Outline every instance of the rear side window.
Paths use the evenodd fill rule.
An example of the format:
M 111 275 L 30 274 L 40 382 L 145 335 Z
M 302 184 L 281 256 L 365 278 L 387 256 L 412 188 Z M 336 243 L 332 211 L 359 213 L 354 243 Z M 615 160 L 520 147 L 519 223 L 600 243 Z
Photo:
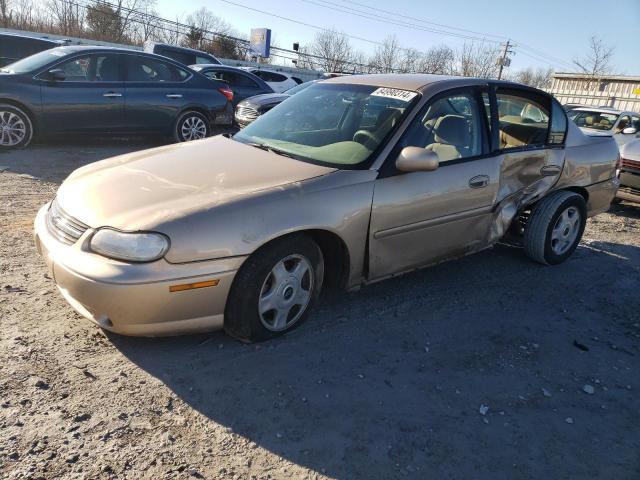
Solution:
M 219 80 L 223 81 L 227 83 L 231 86 L 236 86 L 256 88 L 258 87 L 257 83 L 249 77 L 240 73 L 235 72 L 223 71 L 216 71 L 210 70 L 205 72 L 204 71 L 204 75 L 212 79 Z
M 558 102 L 553 101 L 552 106 L 551 125 L 548 138 L 548 144 L 553 145 L 559 145 L 564 143 L 567 131 L 568 123 L 567 117 L 563 109 Z
M 547 140 L 547 133 L 549 129 L 549 117 L 548 100 L 540 96 L 523 91 L 498 89 L 497 94 L 499 129 L 500 149 L 523 148 L 533 146 L 543 146 Z
M 126 80 L 132 82 L 180 82 L 186 80 L 189 75 L 186 71 L 170 63 L 161 61 L 153 58 L 134 55 L 129 55 L 127 59 Z
M 262 71 L 258 70 L 259 71 L 252 72 L 266 82 L 283 82 L 287 80 L 286 76 L 273 72 L 266 71 Z

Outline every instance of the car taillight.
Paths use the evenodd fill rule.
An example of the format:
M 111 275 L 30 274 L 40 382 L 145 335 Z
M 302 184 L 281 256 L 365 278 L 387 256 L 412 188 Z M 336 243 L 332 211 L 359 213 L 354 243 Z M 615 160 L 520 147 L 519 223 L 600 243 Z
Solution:
M 229 102 L 232 102 L 234 97 L 234 94 L 232 90 L 228 87 L 222 87 L 217 90 L 221 93 L 226 97 Z

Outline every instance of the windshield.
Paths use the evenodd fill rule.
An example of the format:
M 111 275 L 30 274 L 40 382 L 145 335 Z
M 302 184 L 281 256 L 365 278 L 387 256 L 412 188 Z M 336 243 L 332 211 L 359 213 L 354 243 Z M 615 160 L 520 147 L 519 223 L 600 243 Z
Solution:
M 8 65 L 1 70 L 4 72 L 18 74 L 33 72 L 41 68 L 49 63 L 70 53 L 70 50 L 62 47 L 52 49 L 43 51 L 30 56 Z
M 262 116 L 234 136 L 235 140 L 291 156 L 300 160 L 340 168 L 363 168 L 376 150 L 391 134 L 415 102 L 419 93 L 403 90 L 362 85 L 327 84 L 321 81 L 286 100 Z
M 611 130 L 615 124 L 619 116 L 618 114 L 610 113 L 586 111 L 578 111 L 572 120 L 580 127 L 588 128 L 598 130 Z

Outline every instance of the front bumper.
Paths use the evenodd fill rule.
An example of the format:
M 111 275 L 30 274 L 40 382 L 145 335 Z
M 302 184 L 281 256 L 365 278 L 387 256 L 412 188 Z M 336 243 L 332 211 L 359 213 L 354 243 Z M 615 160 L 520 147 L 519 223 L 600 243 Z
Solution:
M 617 197 L 623 200 L 640 203 L 640 170 L 632 171 L 623 169 L 620 173 L 620 188 L 617 193 Z
M 225 304 L 232 282 L 238 269 L 246 257 L 241 257 L 181 264 L 172 264 L 163 259 L 149 263 L 132 264 L 106 258 L 89 251 L 87 245 L 93 230 L 89 229 L 72 245 L 63 244 L 49 232 L 45 219 L 50 205 L 46 204 L 36 216 L 34 237 L 37 249 L 44 259 L 51 275 L 62 295 L 78 313 L 107 330 L 126 335 L 147 336 L 173 335 L 215 330 L 223 326 Z M 197 283 L 217 279 L 217 286 L 170 292 L 171 286 Z

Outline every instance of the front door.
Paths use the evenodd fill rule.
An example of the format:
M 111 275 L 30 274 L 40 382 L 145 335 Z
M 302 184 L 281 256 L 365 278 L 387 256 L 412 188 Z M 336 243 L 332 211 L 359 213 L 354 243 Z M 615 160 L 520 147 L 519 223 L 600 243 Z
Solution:
M 422 147 L 435 152 L 439 158 L 439 168 L 431 172 L 402 173 L 391 169 L 384 170 L 375 185 L 370 232 L 370 250 L 369 279 L 374 280 L 485 247 L 491 220 L 491 212 L 497 192 L 500 166 L 498 157 L 488 156 L 488 123 L 478 100 L 480 92 L 473 89 L 461 89 L 438 97 L 427 105 L 417 116 L 401 140 L 396 151 L 408 146 Z
M 42 131 L 48 133 L 57 132 L 62 133 L 85 132 L 118 132 L 124 130 L 124 91 L 121 75 L 121 55 L 106 53 L 98 53 L 75 57 L 51 68 L 39 76 L 42 82 Z M 53 76 L 52 71 L 57 71 L 57 79 Z

